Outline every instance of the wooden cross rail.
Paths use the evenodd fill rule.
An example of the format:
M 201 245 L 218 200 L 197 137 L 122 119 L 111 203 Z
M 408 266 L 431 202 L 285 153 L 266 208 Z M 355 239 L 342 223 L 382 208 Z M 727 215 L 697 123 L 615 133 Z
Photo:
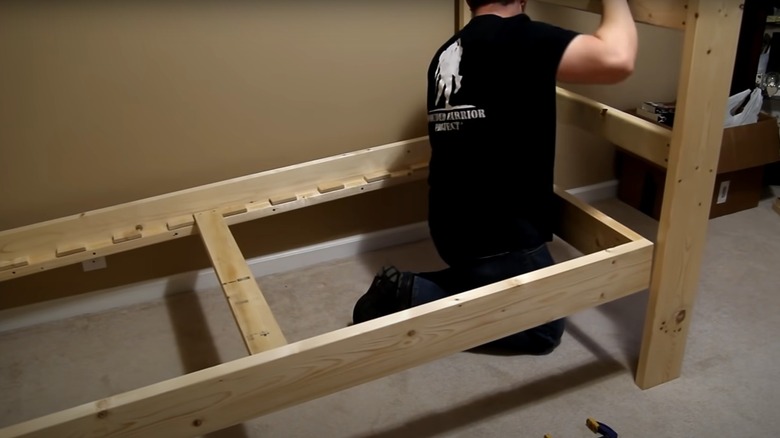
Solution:
M 236 242 L 225 221 L 222 214 L 215 210 L 198 213 L 194 216 L 201 236 L 206 246 L 218 278 L 240 330 L 245 344 L 251 355 L 286 344 L 283 334 Z

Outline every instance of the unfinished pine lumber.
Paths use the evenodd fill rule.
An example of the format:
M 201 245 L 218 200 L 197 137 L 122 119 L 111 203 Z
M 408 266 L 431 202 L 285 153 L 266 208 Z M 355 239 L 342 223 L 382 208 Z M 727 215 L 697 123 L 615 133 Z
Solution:
M 629 3 L 632 14 L 637 22 L 673 29 L 685 29 L 688 18 L 687 13 L 690 3 L 686 0 L 631 0 Z M 602 9 L 600 0 L 537 0 L 543 3 L 552 4 L 594 13 L 601 13 Z
M 85 261 L 98 256 L 105 256 L 195 234 L 193 214 L 214 209 L 221 211 L 231 225 L 312 205 L 425 178 L 429 153 L 427 136 L 325 158 L 123 204 L 0 232 L 0 281 Z M 340 190 L 321 190 L 323 184 L 332 184 L 337 180 Z M 387 177 L 374 178 L 379 172 Z
M 649 388 L 674 380 L 680 376 L 695 302 L 698 291 L 701 261 L 707 235 L 708 223 L 724 128 L 724 119 L 741 23 L 742 0 L 689 0 L 683 59 L 678 88 L 678 97 L 657 240 L 657 247 L 642 345 L 636 381 L 641 388 Z
M 286 344 L 286 340 L 246 261 L 225 220 L 223 214 L 215 210 L 195 214 L 195 218 L 199 233 L 205 245 L 224 293 L 243 338 L 244 343 L 249 353 L 254 354 Z
M 556 188 L 562 214 L 556 233 L 566 235 L 577 230 L 584 234 L 595 234 L 589 239 L 577 239 L 571 244 L 585 255 L 555 265 L 401 312 L 261 352 L 193 373 L 72 408 L 0 430 L 1 438 L 72 436 L 144 437 L 149 436 L 184 437 L 198 436 L 420 365 L 525 329 L 644 290 L 648 287 L 653 256 L 653 244 L 597 210 Z M 208 228 L 225 230 L 218 214 L 201 215 L 211 221 Z M 210 235 L 205 239 L 213 244 L 224 236 Z M 220 248 L 210 248 L 211 255 L 225 253 Z M 236 260 L 228 266 L 244 266 Z

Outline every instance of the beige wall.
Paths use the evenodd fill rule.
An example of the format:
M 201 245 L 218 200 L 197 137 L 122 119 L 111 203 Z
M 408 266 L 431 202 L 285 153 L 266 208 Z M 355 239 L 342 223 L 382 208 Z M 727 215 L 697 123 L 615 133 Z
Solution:
M 255 2 L 2 2 L 0 11 L 0 229 L 6 229 L 335 154 L 425 135 L 425 76 L 432 52 L 454 30 L 454 3 L 450 0 L 354 2 L 350 0 L 306 2 L 267 0 Z M 414 184 L 236 227 L 237 240 L 248 257 L 425 219 L 425 184 Z M 0 308 L 211 266 L 198 239 L 183 240 L 109 257 L 107 269 L 83 274 L 79 265 L 0 283 Z
M 312 159 L 425 134 L 424 79 L 431 53 L 453 28 L 452 0 L 354 2 L 349 0 L 306 2 L 267 0 L 260 2 L 40 2 L 13 2 L 0 5 L 0 182 L 3 190 L 0 230 Z
M 1 230 L 295 163 L 425 134 L 424 99 L 425 73 L 432 53 L 454 28 L 454 1 L 448 0 L 355 2 L 350 0 L 311 2 L 268 0 L 261 2 L 182 2 L 164 5 L 159 2 L 102 2 L 0 3 L 0 222 Z M 247 258 L 344 236 L 420 221 L 425 219 L 425 183 L 409 185 L 238 226 L 236 236 Z M 198 239 L 188 239 L 109 257 L 107 269 L 83 274 L 79 265 L 0 283 L 0 309 L 210 266 Z M 639 72 L 627 83 L 611 87 L 578 87 L 574 90 L 617 106 L 632 106 L 644 99 L 673 99 L 682 36 L 677 32 L 643 28 Z M 556 181 L 565 188 L 612 179 L 612 147 L 600 140 L 561 127 Z M 535 4 L 530 11 L 533 17 L 584 31 L 595 29 L 598 16 Z

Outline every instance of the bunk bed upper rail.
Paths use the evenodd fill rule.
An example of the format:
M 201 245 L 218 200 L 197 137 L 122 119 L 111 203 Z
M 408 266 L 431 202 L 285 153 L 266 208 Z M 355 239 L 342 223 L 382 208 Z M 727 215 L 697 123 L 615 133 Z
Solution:
M 688 4 L 688 0 L 631 0 L 630 4 L 633 16 L 637 22 L 648 24 L 660 27 L 683 30 L 685 28 Z M 601 0 L 536 0 L 545 3 L 551 4 L 597 13 L 601 13 Z
M 663 168 L 667 166 L 672 133 L 670 129 L 635 115 L 607 105 L 559 87 L 557 91 L 558 119 L 559 124 L 578 128 L 614 144 Z

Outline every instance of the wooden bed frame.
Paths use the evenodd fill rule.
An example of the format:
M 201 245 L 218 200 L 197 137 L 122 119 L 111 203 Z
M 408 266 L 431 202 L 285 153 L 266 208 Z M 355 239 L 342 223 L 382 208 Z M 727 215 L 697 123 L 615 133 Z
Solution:
M 399 313 L 288 344 L 231 234 L 229 225 L 424 178 L 429 155 L 428 138 L 419 138 L 345 154 L 37 224 L 0 232 L 0 281 L 195 234 L 201 235 L 250 354 L 240 359 L 0 429 L 0 437 L 128 436 L 198 436 L 468 349 L 497 338 L 650 288 L 650 295 L 636 382 L 643 390 L 673 380 L 680 375 L 695 295 L 723 129 L 723 121 L 741 20 L 741 0 L 631 0 L 636 21 L 685 31 L 685 38 L 675 128 L 671 131 L 559 87 L 559 121 L 593 133 L 668 169 L 665 194 L 656 245 L 588 205 L 556 188 L 560 213 L 555 234 L 584 254 L 578 258 Z M 597 13 L 599 2 L 587 0 L 536 0 Z M 456 28 L 463 27 L 469 16 L 464 0 L 457 1 Z

